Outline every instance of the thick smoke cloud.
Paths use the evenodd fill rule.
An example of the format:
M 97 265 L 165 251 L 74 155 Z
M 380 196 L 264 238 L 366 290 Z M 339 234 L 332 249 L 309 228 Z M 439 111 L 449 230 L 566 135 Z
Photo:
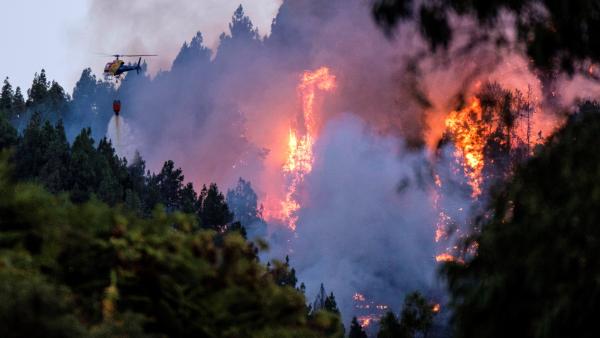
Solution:
M 327 289 L 334 291 L 337 301 L 348 322 L 354 312 L 352 299 L 353 293 L 358 292 L 380 304 L 387 304 L 398 312 L 405 293 L 415 290 L 429 292 L 435 285 L 434 273 L 435 269 L 434 225 L 436 221 L 429 189 L 427 160 L 423 153 L 411 153 L 403 150 L 401 141 L 395 137 L 377 135 L 359 118 L 349 114 L 338 117 L 327 124 L 315 148 L 316 159 L 313 171 L 307 179 L 303 193 L 305 198 L 300 216 L 296 238 L 290 243 L 293 251 L 291 258 L 293 264 L 298 270 L 300 280 L 306 282 L 309 296 L 316 294 L 321 280 Z

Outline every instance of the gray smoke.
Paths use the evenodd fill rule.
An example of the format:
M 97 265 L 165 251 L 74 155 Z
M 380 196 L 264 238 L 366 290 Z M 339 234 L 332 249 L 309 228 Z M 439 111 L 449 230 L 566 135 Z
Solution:
M 305 197 L 300 215 L 297 236 L 290 242 L 293 253 L 291 257 L 292 265 L 298 269 L 300 280 L 305 281 L 309 295 L 317 294 L 320 281 L 336 295 L 337 301 L 348 322 L 355 311 L 352 297 L 357 291 L 378 304 L 386 304 L 398 312 L 406 292 L 417 290 L 427 293 L 436 286 L 435 269 L 435 247 L 433 242 L 436 218 L 432 202 L 425 153 L 411 153 L 403 150 L 401 140 L 393 136 L 380 136 L 369 129 L 364 121 L 354 115 L 344 114 L 329 122 L 325 128 L 315 148 L 316 159 L 313 171 L 306 180 L 303 193 Z

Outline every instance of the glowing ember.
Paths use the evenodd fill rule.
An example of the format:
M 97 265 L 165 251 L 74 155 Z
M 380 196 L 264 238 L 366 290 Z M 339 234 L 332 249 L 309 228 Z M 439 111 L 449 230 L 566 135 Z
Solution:
M 438 313 L 441 309 L 441 308 L 440 304 L 434 304 L 432 308 L 432 310 L 434 313 Z
M 448 253 L 444 253 L 440 254 L 435 257 L 437 263 L 438 262 L 446 262 L 455 261 L 456 259 L 455 257 Z
M 365 328 L 369 326 L 372 322 L 378 322 L 389 308 L 389 306 L 385 304 L 378 304 L 371 300 L 367 300 L 366 296 L 360 293 L 356 292 L 352 297 L 354 302 L 354 307 L 357 311 L 357 319 L 362 327 Z
M 363 295 L 359 293 L 355 293 L 353 296 L 353 300 L 355 301 L 364 302 L 365 300 L 365 299 L 364 295 Z
M 313 156 L 313 147 L 316 136 L 316 128 L 314 114 L 314 102 L 316 90 L 329 91 L 335 89 L 336 77 L 330 74 L 329 68 L 322 67 L 313 72 L 307 71 L 303 73 L 298 89 L 302 99 L 303 119 L 303 136 L 298 136 L 299 130 L 290 129 L 288 141 L 288 156 L 286 162 L 283 167 L 283 171 L 289 181 L 284 201 L 282 203 L 282 218 L 292 230 L 295 230 L 298 218 L 296 214 L 300 207 L 297 197 L 298 187 L 304 180 L 305 175 L 311 172 L 314 159 Z
M 481 194 L 482 172 L 484 165 L 484 150 L 487 138 L 490 132 L 490 128 L 484 122 L 482 118 L 482 110 L 479 99 L 473 97 L 470 104 L 466 107 L 460 110 L 451 112 L 446 119 L 445 124 L 447 129 L 450 133 L 456 147 L 456 156 L 463 159 L 463 166 L 465 173 L 469 180 L 469 184 L 472 189 L 472 197 L 475 198 Z
M 369 326 L 373 321 L 378 321 L 380 318 L 378 316 L 372 315 L 364 315 L 366 316 L 361 316 L 357 317 L 357 321 L 358 321 L 361 327 L 365 328 Z

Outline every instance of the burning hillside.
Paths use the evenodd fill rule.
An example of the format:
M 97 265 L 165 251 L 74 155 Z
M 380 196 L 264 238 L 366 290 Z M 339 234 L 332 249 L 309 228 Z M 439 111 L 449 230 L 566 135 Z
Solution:
M 313 148 L 317 135 L 317 129 L 314 102 L 317 91 L 330 91 L 334 89 L 336 80 L 335 76 L 331 75 L 328 67 L 322 67 L 314 71 L 305 71 L 301 77 L 300 83 L 298 86 L 298 90 L 302 103 L 302 117 L 297 120 L 302 122 L 299 128 L 290 127 L 288 142 L 288 154 L 287 159 L 282 168 L 287 180 L 287 190 L 285 194 L 285 200 L 281 202 L 281 215 L 283 220 L 292 231 L 296 229 L 298 219 L 297 212 L 301 206 L 298 200 L 298 190 L 304 179 L 305 175 L 309 174 L 312 170 L 314 158 L 313 153 Z

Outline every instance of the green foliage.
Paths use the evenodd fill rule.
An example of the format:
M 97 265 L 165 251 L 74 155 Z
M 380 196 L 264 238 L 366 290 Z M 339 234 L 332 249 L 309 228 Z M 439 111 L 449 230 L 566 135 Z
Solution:
M 18 135 L 17 131 L 8 120 L 7 116 L 0 111 L 0 151 L 12 147 L 16 146 L 18 141 Z
M 17 117 L 25 111 L 26 107 L 25 99 L 24 98 L 21 91 L 20 87 L 16 87 L 15 93 L 13 97 L 12 110 L 13 108 L 13 116 L 16 115 Z
M 191 183 L 184 184 L 184 177 L 181 168 L 176 168 L 173 161 L 166 161 L 159 174 L 146 173 L 145 161 L 137 153 L 130 166 L 125 159 L 117 156 L 110 140 L 102 138 L 96 148 L 90 127 L 83 129 L 75 139 L 71 147 L 68 142 L 62 120 L 53 125 L 42 117 L 41 113 L 33 113 L 20 139 L 9 122 L 0 115 L 0 149 L 14 147 L 15 176 L 18 180 L 40 183 L 52 193 L 69 192 L 72 202 L 83 203 L 94 197 L 112 206 L 124 205 L 130 210 L 142 216 L 149 217 L 157 205 L 162 205 L 168 213 L 181 212 L 196 215 L 197 223 L 207 228 L 221 232 L 237 232 L 246 238 L 246 228 L 239 221 L 233 222 L 233 216 L 223 195 L 215 184 L 211 184 L 209 188 L 204 187 L 199 196 Z M 242 181 L 244 189 L 229 194 L 232 200 L 240 205 L 246 213 L 242 219 L 253 224 L 254 229 L 265 223 L 260 217 L 260 210 L 256 208 L 256 195 L 252 190 L 249 182 Z
M 401 338 L 404 337 L 409 338 L 421 336 L 426 337 L 433 325 L 434 312 L 433 307 L 420 293 L 415 291 L 406 295 L 401 313 L 398 319 L 392 311 L 388 311 L 381 320 L 377 338 L 397 337 Z
M 274 259 L 272 266 L 269 263 L 268 270 L 272 276 L 277 285 L 283 286 L 287 286 L 295 288 L 297 283 L 297 279 L 295 269 L 290 267 L 289 262 L 289 258 L 287 255 L 284 263 Z
M 600 239 L 598 208 L 600 204 L 600 160 L 596 147 L 600 130 L 600 109 L 597 104 L 588 103 L 582 106 L 579 113 L 573 116 L 567 124 L 549 140 L 539 154 L 517 170 L 512 180 L 496 197 L 478 227 L 482 231 L 465 242 L 465 248 L 478 243 L 477 255 L 466 258 L 465 264 L 446 264 L 443 272 L 448 281 L 456 337 L 500 337 L 517 336 L 540 337 L 592 337 L 596 335 L 596 310 L 600 301 L 600 295 L 597 291 L 597 276 L 600 271 L 598 256 Z
M 54 337 L 58 338 L 67 337 L 82 337 L 85 330 L 78 320 L 72 304 L 72 296 L 67 288 L 51 284 L 42 276 L 34 271 L 2 265 L 0 269 L 0 336 L 9 338 L 14 337 Z M 4 264 L 11 262 L 4 260 Z
M 209 188 L 203 187 L 200 196 L 200 203 L 201 207 L 199 214 L 203 227 L 219 231 L 225 230 L 227 224 L 233 220 L 233 214 L 231 213 L 223 195 L 219 190 L 216 184 L 212 183 Z
M 72 185 L 71 192 L 73 200 L 77 202 L 83 202 L 88 200 L 91 194 L 97 190 L 102 169 L 97 164 L 96 150 L 94 147 L 94 141 L 91 135 L 91 128 L 86 128 L 81 132 L 73 142 L 70 166 Z
M 393 312 L 389 311 L 381 318 L 379 325 L 380 325 L 378 335 L 377 333 L 377 338 L 400 338 L 409 337 L 400 324 Z
M 14 98 L 14 93 L 12 87 L 12 86 L 9 81 L 8 76 L 4 81 L 0 94 L 0 112 L 8 113 L 11 112 Z
M 46 74 L 44 69 L 42 69 L 39 75 L 36 73 L 33 80 L 31 88 L 28 91 L 28 98 L 26 102 L 27 106 L 31 107 L 40 105 L 44 103 L 47 97 L 50 84 L 47 79 Z
M 194 231 L 194 216 L 157 209 L 151 218 L 141 218 L 120 208 L 112 208 L 94 199 L 75 205 L 64 196 L 54 196 L 29 183 L 13 184 L 5 157 L 0 163 L 0 242 L 0 334 L 7 337 L 38 336 L 63 337 L 156 336 L 187 337 L 342 337 L 340 316 L 322 310 L 308 319 L 304 296 L 292 287 L 278 285 L 266 268 L 258 262 L 256 247 L 235 233 L 224 235 L 208 230 Z M 85 132 L 78 147 L 89 148 L 89 132 Z
M 430 330 L 433 324 L 434 313 L 432 305 L 418 292 L 413 292 L 408 294 L 405 298 L 402 311 L 400 315 L 400 322 L 405 332 L 409 333 L 409 336 L 414 337 L 418 332 L 424 336 L 427 336 L 428 331 Z
M 332 313 L 339 314 L 340 314 L 340 311 L 335 300 L 335 295 L 334 297 L 333 292 L 332 291 L 328 297 L 326 297 L 324 304 L 324 310 L 325 310 Z
M 351 323 L 348 338 L 367 338 L 367 334 L 366 333 L 358 322 L 356 317 L 353 317 Z

